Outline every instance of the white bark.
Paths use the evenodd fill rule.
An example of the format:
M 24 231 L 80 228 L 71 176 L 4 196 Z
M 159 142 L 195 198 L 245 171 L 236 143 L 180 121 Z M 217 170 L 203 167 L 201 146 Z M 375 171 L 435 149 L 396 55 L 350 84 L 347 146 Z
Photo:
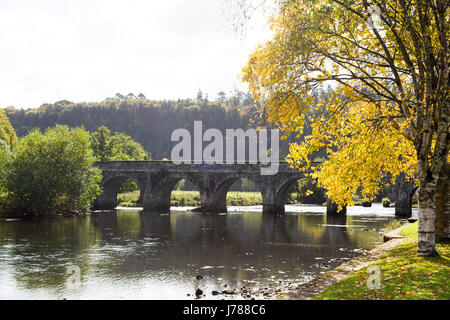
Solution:
M 435 211 L 433 207 L 432 202 L 429 200 L 422 199 L 422 204 L 419 198 L 419 210 L 418 215 L 419 219 L 418 238 L 417 256 L 433 256 L 437 254 L 435 243 Z

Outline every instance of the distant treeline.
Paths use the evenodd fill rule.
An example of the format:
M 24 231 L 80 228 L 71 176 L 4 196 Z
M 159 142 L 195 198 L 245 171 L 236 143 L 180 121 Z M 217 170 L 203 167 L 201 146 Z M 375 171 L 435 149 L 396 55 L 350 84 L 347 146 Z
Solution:
M 132 94 L 125 95 L 117 94 L 112 98 L 108 98 L 101 102 L 82 102 L 76 103 L 65 100 L 50 104 L 45 104 L 38 108 L 25 110 L 9 107 L 5 109 L 11 123 L 19 137 L 23 137 L 37 127 L 43 132 L 48 128 L 52 128 L 59 124 L 74 128 L 83 127 L 95 137 L 100 127 L 106 127 L 116 134 L 126 134 L 139 143 L 153 160 L 169 159 L 172 148 L 176 143 L 171 141 L 172 132 L 179 128 L 184 128 L 192 132 L 194 121 L 203 121 L 203 130 L 210 128 L 216 128 L 225 133 L 225 129 L 244 129 L 266 125 L 263 108 L 255 103 L 248 93 L 237 91 L 228 98 L 223 92 L 219 93 L 218 98 L 212 102 L 199 91 L 196 99 L 153 101 L 140 94 L 136 95 Z M 285 140 L 280 141 L 280 160 L 284 160 L 289 152 L 289 143 L 297 139 L 295 132 Z M 245 180 L 240 180 L 229 189 L 238 191 L 240 190 L 253 191 L 257 188 Z M 187 181 L 180 189 L 192 191 L 195 186 Z M 309 126 L 305 125 L 305 132 L 309 132 Z
M 264 108 L 257 104 L 248 93 L 236 91 L 228 96 L 223 92 L 219 93 L 216 99 L 210 100 L 199 90 L 196 99 L 163 100 L 159 101 L 149 100 L 142 94 L 131 94 L 123 95 L 118 93 L 113 97 L 100 102 L 72 102 L 64 100 L 51 104 L 44 104 L 36 109 L 17 109 L 10 107 L 4 109 L 18 137 L 24 136 L 35 128 L 44 130 L 59 124 L 71 127 L 83 127 L 91 133 L 104 126 L 115 132 L 126 134 L 141 144 L 153 160 L 169 159 L 172 148 L 175 143 L 171 142 L 171 135 L 174 129 L 185 128 L 192 132 L 194 121 L 202 121 L 204 130 L 215 127 L 225 133 L 225 129 L 245 129 L 258 126 L 266 126 Z M 287 139 L 280 142 L 280 160 L 284 159 L 289 153 L 289 143 L 303 139 L 298 137 L 296 133 L 291 133 Z M 327 97 L 331 94 L 331 88 L 324 89 L 320 87 L 312 92 L 314 98 Z M 311 132 L 310 124 L 306 121 L 303 135 Z M 314 156 L 320 158 L 326 154 L 321 151 Z
M 194 121 L 202 121 L 204 130 L 210 128 L 216 128 L 224 131 L 226 129 L 247 128 L 251 125 L 249 120 L 252 116 L 253 100 L 246 94 L 239 92 L 235 96 L 228 98 L 221 96 L 220 100 L 210 102 L 199 95 L 196 101 L 191 99 L 172 101 L 152 101 L 147 99 L 142 95 L 135 96 L 131 95 L 123 96 L 118 94 L 113 98 L 108 98 L 101 102 L 82 103 L 76 103 L 64 100 L 51 104 L 45 104 L 38 108 L 25 110 L 11 107 L 5 109 L 11 123 L 19 137 L 23 136 L 35 128 L 43 130 L 58 124 L 66 125 L 70 127 L 82 127 L 91 132 L 95 131 L 101 126 L 105 126 L 115 132 L 125 133 L 141 144 L 154 160 L 169 158 L 173 144 L 170 139 L 173 131 L 178 128 L 185 128 L 192 131 Z

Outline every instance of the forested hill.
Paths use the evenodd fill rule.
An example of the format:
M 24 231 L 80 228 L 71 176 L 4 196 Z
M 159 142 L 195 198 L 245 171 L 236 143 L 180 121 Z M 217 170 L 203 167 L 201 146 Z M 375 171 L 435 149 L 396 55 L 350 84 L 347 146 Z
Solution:
M 142 96 L 125 96 L 118 95 L 114 98 L 109 98 L 101 102 L 91 103 L 75 103 L 68 101 L 60 101 L 53 104 L 45 104 L 36 109 L 23 110 L 10 107 L 5 109 L 11 123 L 19 137 L 26 135 L 33 128 L 45 129 L 60 124 L 76 127 L 83 126 L 91 132 L 104 125 L 113 131 L 125 133 L 141 144 L 147 152 L 151 153 L 152 159 L 170 158 L 170 154 L 173 144 L 170 140 L 173 129 L 182 128 L 192 130 L 194 121 L 201 120 L 203 124 L 204 130 L 208 128 L 217 128 L 221 130 L 236 128 L 248 128 L 253 101 L 246 95 L 242 93 L 234 97 L 210 102 L 200 96 L 195 100 L 159 101 L 151 101 Z

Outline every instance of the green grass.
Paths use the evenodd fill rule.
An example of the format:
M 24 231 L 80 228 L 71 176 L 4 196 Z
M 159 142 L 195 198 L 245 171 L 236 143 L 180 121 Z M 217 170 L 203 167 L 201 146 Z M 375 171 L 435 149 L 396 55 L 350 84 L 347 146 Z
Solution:
M 417 222 L 404 228 L 401 233 L 406 237 L 404 242 L 385 254 L 373 263 L 371 265 L 379 266 L 381 271 L 381 289 L 369 289 L 367 285 L 367 281 L 370 275 L 367 272 L 367 267 L 356 272 L 312 298 L 316 300 L 330 299 L 357 300 L 369 299 L 398 300 L 410 299 L 415 300 L 422 299 L 445 300 L 450 299 L 450 243 L 437 243 L 437 250 L 441 256 L 437 257 L 417 257 L 416 253 L 417 249 Z
M 227 197 L 227 206 L 246 206 L 261 205 L 262 203 L 262 197 L 260 192 L 228 192 Z
M 395 219 L 396 220 L 391 220 L 387 226 L 386 227 L 385 232 L 389 232 L 396 229 L 400 227 L 406 223 L 408 222 L 404 221 L 403 221 Z
M 227 206 L 245 206 L 262 205 L 262 195 L 258 192 L 228 192 L 227 197 Z M 182 206 L 197 207 L 201 205 L 200 200 L 200 195 L 198 191 L 172 191 L 171 198 L 171 206 Z M 134 192 L 122 193 L 118 195 L 118 201 L 120 206 L 129 207 L 133 207 L 138 206 L 137 201 L 139 197 L 139 191 L 132 191 Z
M 414 223 L 410 223 L 399 232 L 400 235 L 407 237 L 407 238 L 412 240 L 416 240 L 418 231 L 418 222 Z
M 186 206 L 195 207 L 200 206 L 200 195 L 198 191 L 181 191 L 175 190 L 177 191 L 172 191 L 171 198 L 171 206 Z
M 134 191 L 130 192 L 122 193 L 118 194 L 117 199 L 120 206 L 127 207 L 134 207 L 138 206 L 137 202 L 139 197 L 140 192 L 138 191 Z

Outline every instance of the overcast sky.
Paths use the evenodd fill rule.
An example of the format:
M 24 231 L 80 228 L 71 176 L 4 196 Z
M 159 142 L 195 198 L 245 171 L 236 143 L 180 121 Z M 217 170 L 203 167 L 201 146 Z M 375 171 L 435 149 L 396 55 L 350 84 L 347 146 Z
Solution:
M 51 103 L 64 99 L 75 101 L 100 101 L 119 92 L 125 95 L 129 93 L 143 93 L 150 99 L 194 98 L 199 88 L 213 100 L 221 89 L 227 93 L 235 88 L 245 89 L 238 76 L 246 62 L 249 54 L 257 44 L 270 37 L 262 14 L 256 14 L 252 20 L 244 39 L 232 31 L 231 24 L 225 14 L 223 0 L 28 0 L 0 0 L 0 107 L 14 106 L 18 108 L 37 107 L 44 103 Z

